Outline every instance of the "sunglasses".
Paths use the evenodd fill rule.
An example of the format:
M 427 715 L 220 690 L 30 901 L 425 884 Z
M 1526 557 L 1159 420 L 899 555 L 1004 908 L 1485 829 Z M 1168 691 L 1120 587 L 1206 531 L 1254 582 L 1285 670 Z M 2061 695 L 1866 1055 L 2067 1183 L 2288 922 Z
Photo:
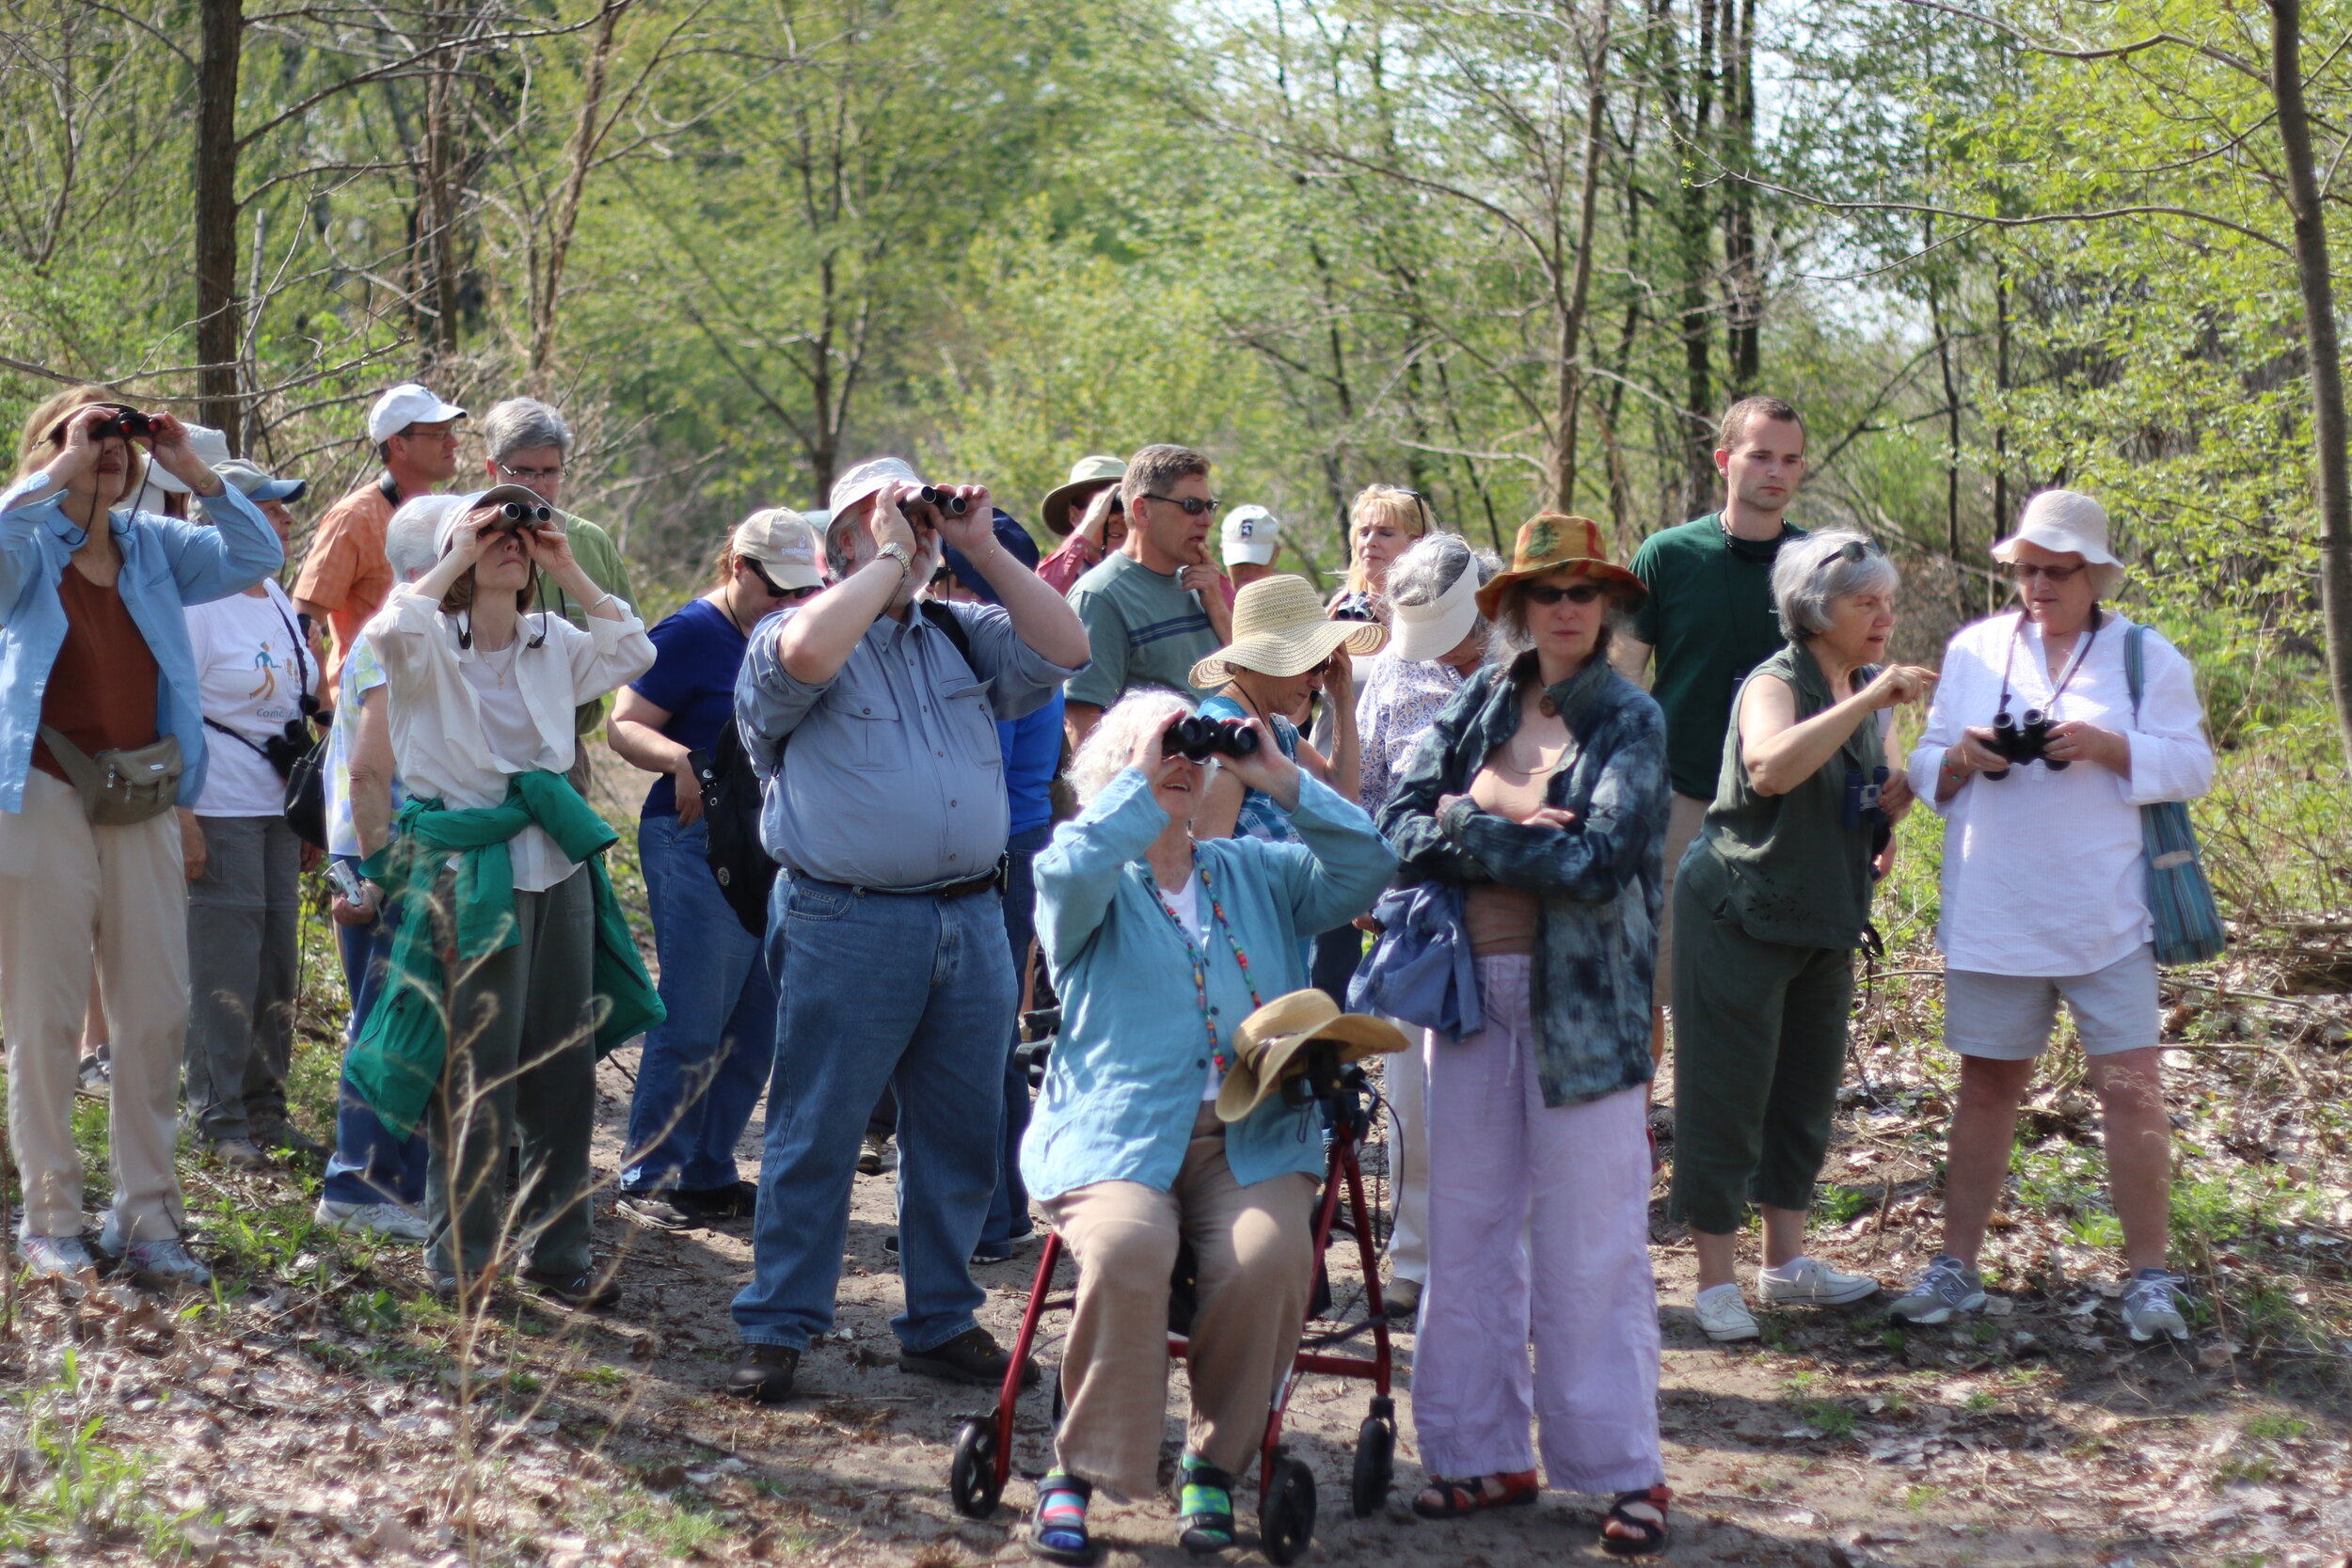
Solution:
M 2087 569 L 2087 562 L 2069 565 L 2025 563 L 2010 563 L 2005 569 L 2005 574 L 2012 582 L 2022 585 L 2039 577 L 2055 584 L 2060 584 L 2070 581 Z
M 801 588 L 787 588 L 778 585 L 769 575 L 760 562 L 752 558 L 740 558 L 742 565 L 748 566 L 758 579 L 767 594 L 771 598 L 796 603 L 814 595 L 822 590 L 816 587 Z
M 1176 506 L 1187 516 L 1197 516 L 1215 512 L 1222 503 L 1216 499 L 1204 499 L 1194 498 L 1180 499 L 1148 493 L 1138 499 L 1163 502 Z
M 1609 591 L 1596 584 L 1581 583 L 1565 586 L 1541 585 L 1524 589 L 1527 599 L 1536 605 L 1548 608 L 1556 605 L 1564 599 L 1579 607 L 1587 606 L 1605 596 Z

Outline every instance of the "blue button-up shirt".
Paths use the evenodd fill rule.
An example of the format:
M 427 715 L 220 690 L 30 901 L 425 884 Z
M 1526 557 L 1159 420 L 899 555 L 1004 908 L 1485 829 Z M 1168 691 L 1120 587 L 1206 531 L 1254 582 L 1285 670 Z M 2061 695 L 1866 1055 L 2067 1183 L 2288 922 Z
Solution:
M 831 682 L 803 683 L 786 672 L 778 650 L 780 630 L 798 607 L 772 614 L 755 629 L 738 679 L 735 709 L 747 752 L 766 784 L 760 831 L 765 848 L 790 873 L 857 887 L 911 892 L 962 880 L 993 871 L 1008 840 L 1008 800 L 996 721 L 1023 717 L 1044 704 L 1075 671 L 1052 664 L 1019 639 L 1008 611 L 994 607 L 949 604 L 972 644 L 969 663 L 944 632 L 919 613 L 876 619 Z
M 219 496 L 197 499 L 212 527 L 124 507 L 110 514 L 111 531 L 122 559 L 117 591 L 159 664 L 158 720 L 160 733 L 176 737 L 184 761 L 177 802 L 191 806 L 202 790 L 207 760 L 198 680 L 183 607 L 220 599 L 246 590 L 283 566 L 283 550 L 267 518 L 232 486 Z M 0 811 L 20 812 L 50 673 L 68 626 L 56 585 L 72 555 L 88 537 L 63 511 L 63 489 L 36 501 L 24 499 L 49 483 L 38 470 L 0 492 Z
M 1182 1167 L 1211 1060 L 1190 951 L 1163 907 L 1144 854 L 1168 821 L 1142 770 L 1130 768 L 1115 778 L 1074 821 L 1063 823 L 1035 863 L 1037 932 L 1064 1010 L 1044 1082 L 1022 1150 L 1022 1173 L 1033 1196 L 1048 1198 L 1101 1180 L 1133 1180 L 1166 1192 Z M 1252 1010 L 1251 989 L 1266 1003 L 1309 985 L 1304 941 L 1368 911 L 1395 868 L 1395 859 L 1360 809 L 1303 771 L 1292 821 L 1298 842 L 1237 837 L 1196 842 L 1195 851 L 1248 965 L 1245 974 L 1222 930 L 1205 944 L 1207 999 L 1225 1047 Z M 1226 1156 L 1236 1181 L 1248 1185 L 1290 1172 L 1321 1176 L 1328 1160 L 1312 1107 L 1293 1110 L 1271 1093 L 1248 1117 L 1226 1129 Z

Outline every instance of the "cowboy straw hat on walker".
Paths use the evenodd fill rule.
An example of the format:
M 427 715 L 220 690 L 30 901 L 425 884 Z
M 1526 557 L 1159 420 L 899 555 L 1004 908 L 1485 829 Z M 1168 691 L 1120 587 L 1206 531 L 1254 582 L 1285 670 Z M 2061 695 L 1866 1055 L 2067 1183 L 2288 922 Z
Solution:
M 1339 1042 L 1342 1063 L 1409 1049 L 1405 1035 L 1395 1024 L 1373 1015 L 1343 1013 L 1327 993 L 1312 988 L 1281 995 L 1253 1011 L 1234 1031 L 1235 1064 L 1228 1070 L 1215 1104 L 1217 1117 L 1228 1123 L 1244 1119 L 1279 1086 L 1289 1066 L 1308 1044 L 1318 1038 Z

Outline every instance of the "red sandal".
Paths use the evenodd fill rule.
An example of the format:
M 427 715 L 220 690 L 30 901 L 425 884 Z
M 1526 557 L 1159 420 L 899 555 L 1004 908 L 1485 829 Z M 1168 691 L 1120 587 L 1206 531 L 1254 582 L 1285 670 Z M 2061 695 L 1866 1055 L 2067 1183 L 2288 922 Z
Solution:
M 1600 1544 L 1605 1552 L 1619 1557 L 1652 1555 L 1663 1550 L 1668 1538 L 1667 1509 L 1673 1494 L 1667 1486 L 1661 1484 L 1619 1494 L 1613 1501 L 1605 1516 Z M 1613 1526 L 1639 1533 L 1612 1536 L 1607 1530 Z M 1655 1519 L 1631 1512 L 1638 1508 L 1656 1513 Z
M 1534 1504 L 1540 1492 L 1535 1471 L 1532 1470 L 1459 1479 L 1432 1477 L 1429 1484 L 1413 1499 L 1412 1508 L 1417 1516 L 1434 1519 L 1457 1518 L 1489 1509 Z M 1490 1484 L 1500 1487 L 1499 1491 L 1487 1490 Z

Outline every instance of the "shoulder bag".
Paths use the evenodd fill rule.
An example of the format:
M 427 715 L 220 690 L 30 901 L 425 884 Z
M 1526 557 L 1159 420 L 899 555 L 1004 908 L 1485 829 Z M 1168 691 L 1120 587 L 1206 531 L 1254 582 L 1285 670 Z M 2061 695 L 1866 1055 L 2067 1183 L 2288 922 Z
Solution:
M 2209 961 L 2225 950 L 2226 932 L 2201 860 L 2186 802 L 2174 800 L 2146 804 L 2140 808 L 2147 901 L 2154 927 L 2154 955 L 2160 965 Z M 2136 728 L 2144 688 L 2143 626 L 2134 624 L 2125 635 L 2124 665 Z

